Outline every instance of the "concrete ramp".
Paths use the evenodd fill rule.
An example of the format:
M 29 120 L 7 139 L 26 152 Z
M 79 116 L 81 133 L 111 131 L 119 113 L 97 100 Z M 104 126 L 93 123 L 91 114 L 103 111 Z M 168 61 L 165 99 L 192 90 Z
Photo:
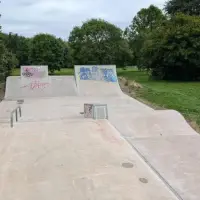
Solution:
M 21 81 L 21 77 L 17 76 L 16 77 L 12 76 L 14 77 L 8 77 L 7 79 L 6 86 L 5 99 L 8 100 L 13 99 L 11 100 L 22 98 L 31 98 L 50 97 L 71 96 L 75 96 L 77 95 L 76 91 L 76 87 L 75 83 L 74 78 L 73 76 L 49 76 L 48 78 L 48 82 L 41 82 L 38 80 L 33 80 L 32 82 L 28 83 L 24 83 Z
M 134 113 L 129 107 L 129 111 L 127 110 L 123 112 L 116 112 L 116 109 L 115 111 L 115 115 L 111 116 L 111 120 L 113 124 L 116 124 L 117 129 L 121 132 L 122 132 L 125 137 L 141 138 L 164 137 L 172 136 L 177 135 L 197 135 L 197 134 L 190 126 L 181 114 L 176 111 L 172 110 L 161 110 L 144 112 L 140 112 Z M 119 123 L 119 121 L 123 121 L 123 123 Z
M 116 70 L 116 66 L 114 65 L 107 65 L 109 66 L 104 65 L 92 66 L 88 65 L 90 66 L 75 66 L 75 73 L 77 88 L 80 96 L 119 96 L 123 95 L 118 82 Z
M 79 95 L 84 96 L 118 96 L 123 95 L 120 88 L 119 89 L 118 83 L 105 82 L 95 81 L 80 81 L 79 84 Z

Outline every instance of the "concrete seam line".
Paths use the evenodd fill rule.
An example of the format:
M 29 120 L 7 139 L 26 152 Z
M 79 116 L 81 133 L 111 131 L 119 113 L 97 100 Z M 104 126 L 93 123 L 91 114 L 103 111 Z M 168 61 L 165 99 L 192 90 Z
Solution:
M 178 200 L 184 200 L 179 194 L 165 179 L 153 166 L 142 154 L 127 138 L 120 132 L 122 131 L 119 131 L 109 120 L 110 125 L 117 130 L 120 134 L 129 144 L 137 153 L 139 156 L 151 169 L 164 183 L 170 191 L 174 194 L 177 199 L 178 197 Z

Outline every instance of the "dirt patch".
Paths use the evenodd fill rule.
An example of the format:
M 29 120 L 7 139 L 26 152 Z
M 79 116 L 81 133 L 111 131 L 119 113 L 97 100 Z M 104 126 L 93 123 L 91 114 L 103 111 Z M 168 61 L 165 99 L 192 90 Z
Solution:
M 190 125 L 196 132 L 200 133 L 200 126 L 194 121 L 187 120 Z
M 143 86 L 135 81 L 133 80 L 129 80 L 123 77 L 119 77 L 119 84 L 121 88 L 122 91 L 129 96 L 136 99 L 141 102 L 156 110 L 164 110 L 165 108 L 159 106 L 139 97 L 138 97 L 137 93 L 144 88 L 143 87 Z

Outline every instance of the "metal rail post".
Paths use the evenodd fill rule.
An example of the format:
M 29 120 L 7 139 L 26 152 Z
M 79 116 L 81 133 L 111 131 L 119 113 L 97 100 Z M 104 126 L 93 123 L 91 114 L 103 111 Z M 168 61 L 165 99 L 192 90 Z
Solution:
M 16 109 L 15 112 L 16 118 L 16 122 L 18 122 L 18 109 Z
M 13 117 L 15 116 L 13 116 L 15 113 L 16 122 L 18 122 L 18 117 L 21 117 L 22 117 L 22 111 L 21 106 L 19 106 L 11 112 L 10 120 L 10 124 L 13 129 L 14 123 Z M 18 109 L 19 111 L 19 116 L 18 115 Z
M 11 117 L 10 122 L 11 124 L 11 128 L 13 128 L 13 112 L 11 112 Z

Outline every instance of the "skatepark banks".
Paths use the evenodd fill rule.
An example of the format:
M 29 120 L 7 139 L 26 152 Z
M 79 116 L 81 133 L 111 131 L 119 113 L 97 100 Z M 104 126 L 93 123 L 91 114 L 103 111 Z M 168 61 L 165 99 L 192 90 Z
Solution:
M 5 98 L 0 104 L 0 200 L 200 200 L 200 135 L 192 129 L 181 114 L 173 110 L 155 110 L 124 94 L 121 90 L 119 85 L 115 66 L 75 66 L 74 76 L 48 76 L 48 67 L 44 66 L 21 67 L 21 76 L 7 77 Z M 96 119 L 84 117 L 84 104 L 99 105 L 107 105 L 108 119 Z M 21 118 L 18 112 L 17 108 L 21 108 Z

